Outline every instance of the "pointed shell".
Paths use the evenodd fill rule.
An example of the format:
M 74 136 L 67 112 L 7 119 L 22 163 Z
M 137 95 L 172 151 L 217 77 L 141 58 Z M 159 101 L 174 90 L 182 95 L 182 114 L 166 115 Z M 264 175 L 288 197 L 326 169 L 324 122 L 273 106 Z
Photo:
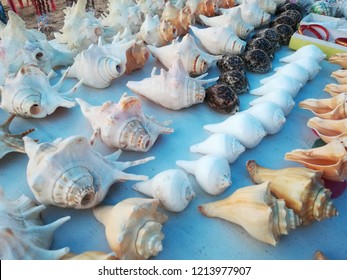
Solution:
M 345 69 L 347 69 L 347 54 L 345 53 L 338 53 L 334 55 L 333 55 L 329 58 L 329 62 L 334 64 L 338 64 L 340 66 Z
M 347 84 L 347 70 L 343 70 L 339 69 L 341 70 L 337 70 L 333 72 L 332 71 L 331 77 L 335 78 L 338 83 L 341 84 Z
M 125 73 L 129 75 L 134 71 L 140 69 L 142 69 L 149 59 L 150 54 L 147 48 L 142 41 L 138 41 L 133 44 L 133 46 L 126 51 L 126 68 Z
M 336 139 L 340 139 L 341 140 L 347 137 L 347 118 L 341 119 L 339 120 L 323 119 L 316 117 L 309 119 L 307 126 L 315 130 L 316 132 L 323 141 L 327 143 L 332 141 Z
M 347 84 L 327 84 L 324 89 L 324 91 L 328 92 L 331 96 L 335 96 L 338 95 L 342 93 L 346 93 L 347 91 Z
M 246 2 L 240 5 L 242 18 L 245 22 L 257 28 L 261 26 L 263 26 L 269 23 L 271 18 L 271 15 L 263 11 L 258 4 L 250 3 Z
M 317 62 L 321 62 L 327 56 L 316 46 L 311 44 L 300 48 L 292 54 L 282 58 L 278 61 L 288 63 L 297 61 L 298 60 L 306 57 L 310 57 L 314 58 Z

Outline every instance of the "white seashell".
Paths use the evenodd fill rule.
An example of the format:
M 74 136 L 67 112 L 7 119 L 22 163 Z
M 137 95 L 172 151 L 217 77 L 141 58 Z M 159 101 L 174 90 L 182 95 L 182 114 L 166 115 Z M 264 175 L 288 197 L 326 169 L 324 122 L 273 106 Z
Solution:
M 274 14 L 276 10 L 277 6 L 277 5 L 274 0 L 247 0 L 248 3 L 255 4 L 253 5 L 258 5 L 263 11 L 270 14 Z M 245 3 L 243 2 L 247 2 L 245 0 L 236 0 L 235 3 L 239 5 Z M 285 3 L 285 0 L 284 1 Z
M 277 72 L 271 76 L 268 77 L 260 80 L 260 84 L 264 84 L 272 79 L 277 77 L 280 75 L 284 75 L 293 78 L 303 85 L 305 85 L 308 80 L 309 80 L 310 76 L 308 71 L 304 68 L 298 64 L 294 63 L 290 63 L 286 65 L 277 70 Z
M 292 54 L 285 57 L 279 59 L 280 62 L 285 62 L 287 63 L 294 62 L 302 58 L 309 57 L 315 58 L 316 62 L 320 62 L 326 58 L 326 55 L 321 49 L 314 45 L 310 44 L 300 48 Z
M 184 7 L 181 7 L 187 10 L 191 14 L 195 15 L 195 17 L 201 14 L 212 17 L 215 16 L 218 9 L 219 4 L 219 0 L 201 0 L 203 1 L 197 0 L 187 0 Z
M 27 180 L 30 187 L 36 198 L 40 203 L 54 205 L 61 207 L 68 208 L 84 209 L 93 207 L 98 204 L 103 200 L 111 186 L 118 181 L 131 180 L 146 180 L 147 176 L 129 174 L 122 172 L 124 169 L 144 163 L 155 158 L 151 157 L 131 162 L 117 162 L 120 152 L 104 157 L 91 147 L 86 138 L 79 136 L 74 136 L 64 139 L 58 139 L 52 143 L 44 143 L 38 144 L 27 136 L 23 138 L 25 145 L 25 150 L 29 158 L 27 169 Z
M 13 113 L 22 117 L 42 118 L 53 113 L 57 107 L 63 107 L 70 108 L 76 105 L 75 103 L 70 97 L 75 90 L 82 84 L 80 83 L 76 84 L 70 91 L 63 93 L 57 92 L 66 76 L 66 73 L 55 86 L 50 86 L 49 77 L 37 67 L 33 65 L 29 65 L 27 66 L 23 66 L 17 75 L 12 75 L 7 78 L 4 86 L 1 87 L 2 95 L 0 107 L 11 113 Z
M 187 177 L 186 173 L 181 170 L 177 169 L 169 169 L 158 174 L 151 179 L 150 180 L 136 183 L 133 187 L 133 189 L 147 195 L 159 200 L 161 205 L 166 209 L 173 212 L 180 212 L 184 210 L 188 205 L 191 200 L 195 197 L 195 195 L 188 177 Z
M 184 67 L 189 74 L 194 75 L 199 75 L 205 73 L 214 61 L 221 59 L 221 56 L 214 56 L 207 53 L 201 50 L 196 44 L 192 35 L 188 34 L 183 37 L 181 42 L 178 41 L 178 39 L 173 41 L 172 44 L 158 48 L 150 45 L 147 46 L 153 56 L 157 58 L 166 68 L 170 68 L 177 57 L 179 57 L 182 62 Z
M 229 163 L 233 163 L 239 156 L 241 154 L 245 151 L 245 147 L 235 138 L 227 134 L 223 133 L 217 133 L 210 135 L 207 139 L 200 143 L 190 146 L 190 152 L 197 153 L 205 154 L 209 154 L 226 158 Z
M 177 110 L 188 107 L 195 104 L 203 102 L 205 95 L 205 90 L 202 85 L 216 81 L 219 77 L 207 80 L 202 80 L 202 78 L 208 74 L 205 74 L 196 78 L 191 78 L 185 69 L 180 59 L 176 59 L 173 63 L 172 67 L 167 72 L 162 69 L 159 75 L 155 75 L 156 67 L 152 69 L 151 77 L 143 79 L 142 81 L 130 81 L 125 85 L 134 92 L 141 95 L 166 108 L 174 110 Z
M 139 6 L 142 13 L 146 15 L 150 13 L 154 15 L 162 16 L 161 15 L 165 7 L 165 2 L 161 0 L 135 0 L 135 1 Z
M 271 19 L 271 15 L 265 12 L 260 8 L 258 4 L 247 2 L 249 1 L 245 0 L 244 3 L 238 6 L 241 10 L 242 19 L 247 23 L 251 25 L 256 28 L 263 26 L 269 23 Z
M 211 27 L 203 29 L 200 29 L 194 26 L 190 26 L 190 28 L 196 37 L 198 38 L 205 49 L 212 54 L 218 55 L 222 55 L 227 53 L 230 54 L 240 54 L 244 52 L 246 46 L 246 42 L 238 38 L 233 31 L 232 31 L 227 27 Z
M 296 103 L 294 101 L 290 94 L 286 90 L 280 89 L 276 89 L 278 90 L 272 90 L 264 95 L 255 99 L 249 103 L 250 106 L 254 106 L 254 105 L 269 101 L 274 103 L 281 107 L 282 110 L 285 116 L 286 116 L 290 113 Z
M 140 99 L 137 97 L 128 97 L 125 92 L 117 104 L 111 101 L 106 102 L 101 106 L 93 106 L 79 98 L 76 98 L 77 103 L 80 105 L 82 113 L 90 122 L 94 130 L 91 142 L 93 142 L 95 138 L 100 137 L 101 141 L 111 148 L 119 148 L 125 150 L 129 150 L 146 152 L 152 147 L 159 135 L 163 133 L 168 134 L 173 132 L 173 129 L 165 127 L 166 123 L 162 124 L 143 114 Z
M 107 253 L 99 251 L 87 251 L 80 254 L 70 253 L 65 255 L 60 259 L 63 260 L 118 260 L 118 259 L 113 252 L 109 253 Z
M 110 247 L 116 254 L 119 259 L 132 260 L 130 259 L 142 260 L 147 259 L 152 256 L 156 256 L 163 249 L 162 242 L 164 235 L 161 231 L 163 223 L 167 221 L 168 217 L 157 210 L 160 200 L 139 198 L 128 198 L 118 203 L 114 206 L 99 206 L 93 209 L 93 214 L 105 227 L 106 238 Z
M 199 160 L 190 161 L 180 160 L 176 161 L 176 165 L 184 169 L 189 173 L 194 175 L 198 183 L 204 191 L 211 195 L 217 195 L 225 191 L 232 183 L 230 177 L 230 168 L 228 162 L 225 158 L 213 155 L 203 155 Z
M 41 212 L 45 209 L 45 205 L 38 205 L 27 197 L 23 195 L 16 200 L 10 201 L 5 199 L 2 188 L 0 188 L 0 240 L 1 244 L 0 251 L 0 260 L 55 260 L 59 259 L 69 252 L 69 248 L 66 247 L 58 250 L 49 250 L 52 242 L 54 231 L 60 226 L 70 219 L 69 215 L 65 217 L 48 224 L 44 225 L 41 216 Z
M 295 79 L 288 76 L 282 75 L 278 75 L 280 76 L 275 77 L 261 86 L 255 89 L 250 90 L 249 92 L 254 95 L 264 95 L 268 93 L 269 91 L 277 89 L 281 89 L 288 91 L 293 98 L 295 97 L 303 85 Z
M 228 118 L 222 122 L 214 124 L 205 125 L 203 128 L 213 133 L 226 133 L 236 138 L 241 144 L 247 148 L 252 148 L 256 146 L 263 138 L 267 134 L 260 122 L 254 117 L 250 113 L 241 112 L 233 115 Z
M 268 134 L 274 134 L 280 131 L 286 121 L 285 115 L 284 114 L 281 108 L 276 104 L 272 102 L 268 101 L 266 102 L 260 103 L 255 105 L 244 111 L 252 115 L 258 119 Z

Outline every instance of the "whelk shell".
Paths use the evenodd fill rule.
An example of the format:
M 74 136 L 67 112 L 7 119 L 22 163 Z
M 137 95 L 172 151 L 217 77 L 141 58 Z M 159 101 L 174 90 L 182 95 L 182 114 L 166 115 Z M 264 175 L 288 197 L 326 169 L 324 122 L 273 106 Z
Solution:
M 342 139 L 346 137 L 347 137 L 347 118 L 336 120 L 326 119 L 322 119 L 318 117 L 315 117 L 308 120 L 307 126 L 315 130 L 316 132 L 323 141 L 327 143 L 332 141 L 335 139 Z

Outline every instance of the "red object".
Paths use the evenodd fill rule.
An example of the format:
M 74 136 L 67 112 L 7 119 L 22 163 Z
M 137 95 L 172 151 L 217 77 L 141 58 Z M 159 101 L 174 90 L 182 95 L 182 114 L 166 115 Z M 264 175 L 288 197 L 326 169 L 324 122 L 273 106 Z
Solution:
M 346 189 L 347 187 L 347 182 L 345 181 L 343 182 L 333 181 L 322 178 L 324 183 L 325 188 L 329 189 L 332 192 L 331 197 L 332 198 L 336 198 L 342 195 Z
M 10 8 L 13 12 L 18 13 L 17 10 L 16 5 L 15 5 L 13 0 L 7 0 L 8 4 Z
M 330 36 L 328 30 L 324 27 L 318 24 L 309 24 L 305 25 L 300 25 L 299 29 L 298 30 L 299 34 L 304 35 L 304 31 L 308 31 L 315 35 L 317 38 L 323 40 L 328 41 Z M 317 29 L 321 29 L 325 34 L 325 39 L 317 30 Z
M 335 43 L 343 46 L 347 46 L 347 38 L 337 38 L 335 41 Z
M 18 0 L 18 1 L 20 8 L 24 8 L 24 6 L 22 0 Z
M 50 0 L 51 5 L 52 9 L 52 11 L 55 11 L 56 9 L 55 1 L 54 0 Z

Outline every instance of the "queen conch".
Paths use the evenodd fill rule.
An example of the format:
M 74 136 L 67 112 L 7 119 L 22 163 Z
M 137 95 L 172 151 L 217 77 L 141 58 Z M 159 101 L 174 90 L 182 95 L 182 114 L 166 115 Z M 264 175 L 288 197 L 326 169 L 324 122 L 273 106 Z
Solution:
M 81 82 L 76 84 L 70 91 L 63 93 L 57 91 L 59 89 L 69 70 L 65 73 L 57 84 L 53 86 L 50 85 L 49 79 L 52 75 L 47 75 L 35 65 L 28 65 L 22 67 L 16 75 L 11 75 L 6 79 L 5 84 L 1 87 L 1 102 L 0 107 L 11 113 L 13 113 L 22 117 L 43 118 L 53 113 L 57 107 L 63 107 L 70 108 L 75 106 L 75 102 L 70 98 L 73 93 L 81 84 Z
M 27 197 L 23 195 L 17 199 L 12 201 L 5 199 L 2 188 L 0 188 L 0 240 L 1 244 L 0 251 L 0 260 L 55 260 L 59 259 L 69 252 L 69 248 L 66 247 L 58 250 L 49 250 L 53 239 L 54 231 L 60 226 L 71 218 L 68 216 L 59 219 L 45 226 L 41 218 L 41 213 L 46 207 L 43 205 L 38 205 Z
M 220 218 L 239 225 L 245 229 L 251 236 L 261 241 L 275 246 L 279 241 L 281 235 L 288 234 L 290 230 L 295 228 L 300 225 L 300 220 L 298 216 L 294 214 L 293 210 L 286 207 L 284 199 L 276 199 L 270 192 L 269 181 L 258 185 L 244 187 L 237 190 L 230 196 L 222 200 L 217 201 L 201 205 L 199 209 L 204 216 Z
M 184 210 L 188 205 L 191 200 L 195 197 L 195 195 L 188 177 L 184 171 L 177 169 L 170 169 L 162 172 L 156 175 L 150 180 L 136 183 L 133 187 L 133 189 L 142 193 L 149 196 L 159 200 L 161 205 L 166 209 L 173 212 L 180 212 Z
M 161 231 L 163 223 L 167 221 L 168 217 L 164 214 L 158 211 L 159 201 L 155 199 L 135 198 L 128 198 L 118 203 L 114 206 L 99 206 L 93 209 L 94 216 L 105 226 L 106 237 L 110 247 L 116 254 L 119 259 L 130 260 L 144 260 L 157 255 L 162 251 L 163 247 L 162 242 L 164 235 Z
M 247 169 L 253 182 L 258 184 L 266 182 L 269 182 L 270 191 L 279 199 L 284 199 L 287 206 L 293 210 L 299 216 L 302 221 L 302 224 L 306 225 L 311 223 L 316 220 L 320 221 L 327 218 L 333 217 L 339 215 L 330 197 L 332 192 L 322 185 L 321 175 L 322 177 L 322 171 L 318 171 L 301 167 L 293 167 L 276 170 L 265 168 L 259 165 L 253 160 L 249 160 L 246 164 Z
M 127 97 L 125 92 L 117 104 L 111 101 L 106 102 L 101 106 L 92 106 L 82 99 L 76 98 L 76 100 L 80 106 L 83 114 L 90 122 L 94 130 L 92 140 L 92 143 L 97 136 L 108 146 L 114 148 L 119 148 L 125 150 L 129 150 L 145 152 L 151 148 L 160 134 L 168 134 L 173 132 L 173 129 L 165 127 L 166 123 L 162 124 L 143 114 L 140 98 L 128 95 Z
M 308 120 L 307 126 L 315 130 L 315 131 L 323 141 L 327 143 L 332 141 L 336 139 L 340 139 L 342 140 L 347 137 L 347 118 L 339 119 L 340 120 L 323 119 L 316 117 L 314 117 Z
M 104 157 L 91 147 L 86 138 L 79 136 L 72 136 L 63 140 L 60 138 L 51 143 L 45 143 L 37 144 L 30 138 L 26 136 L 23 139 L 25 143 L 25 150 L 29 158 L 27 169 L 27 181 L 36 199 L 41 203 L 47 205 L 55 205 L 60 207 L 82 209 L 90 208 L 97 205 L 103 200 L 111 186 L 116 182 L 128 180 L 147 180 L 148 176 L 137 175 L 124 173 L 123 170 L 127 168 L 145 163 L 155 158 L 151 157 L 131 162 L 118 162 L 116 161 L 120 155 L 120 151 L 111 155 Z
M 205 74 L 196 78 L 191 78 L 185 69 L 180 59 L 177 58 L 173 63 L 172 67 L 167 71 L 162 69 L 159 75 L 154 74 L 158 68 L 154 67 L 151 73 L 151 77 L 143 79 L 142 81 L 130 81 L 125 85 L 134 92 L 141 95 L 166 108 L 173 110 L 177 110 L 188 107 L 198 103 L 202 103 L 205 97 L 205 90 L 203 86 L 205 84 L 216 81 L 218 77 L 206 80 L 201 79 L 208 74 Z

